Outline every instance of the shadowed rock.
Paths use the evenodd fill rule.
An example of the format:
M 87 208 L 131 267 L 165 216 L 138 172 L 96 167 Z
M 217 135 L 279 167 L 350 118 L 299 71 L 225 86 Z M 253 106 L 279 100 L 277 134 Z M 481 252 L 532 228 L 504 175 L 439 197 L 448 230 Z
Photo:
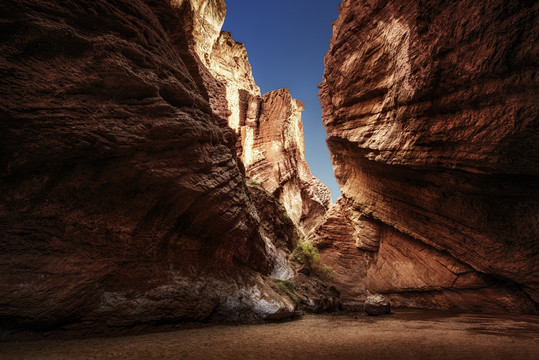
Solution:
M 208 9 L 191 1 L 41 1 L 21 0 L 0 3 L 0 237 L 0 323 L 4 326 L 45 328 L 80 322 L 122 327 L 143 323 L 166 323 L 213 318 L 224 320 L 252 321 L 294 313 L 294 304 L 267 284 L 267 276 L 290 276 L 287 255 L 293 243 L 294 229 L 291 221 L 266 214 L 283 212 L 267 193 L 253 195 L 246 186 L 244 172 L 236 153 L 236 135 L 210 106 L 209 86 L 211 75 L 195 54 L 192 32 Z

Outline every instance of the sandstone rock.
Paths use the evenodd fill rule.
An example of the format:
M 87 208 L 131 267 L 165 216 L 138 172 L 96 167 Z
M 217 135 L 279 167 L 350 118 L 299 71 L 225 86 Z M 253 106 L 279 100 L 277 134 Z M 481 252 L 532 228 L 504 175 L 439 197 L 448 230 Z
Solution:
M 182 2 L 186 2 L 190 8 L 193 16 L 192 28 L 187 30 L 191 32 L 194 43 L 194 49 L 206 66 L 208 67 L 211 63 L 209 59 L 213 50 L 214 45 L 221 33 L 221 28 L 224 23 L 226 12 L 226 5 L 224 0 L 180 0 L 175 6 L 180 6 Z M 178 0 L 173 1 L 178 2 Z
M 208 4 L 219 5 L 217 14 L 222 14 L 222 1 L 34 1 L 19 0 L 0 3 L 0 149 L 0 273 L 0 322 L 3 326 L 44 328 L 77 322 L 96 323 L 122 327 L 136 324 L 201 320 L 211 316 L 226 320 L 254 320 L 294 313 L 294 304 L 268 286 L 268 276 L 291 276 L 287 258 L 294 230 L 290 222 L 276 216 L 282 212 L 269 194 L 254 194 L 246 187 L 242 164 L 237 159 L 235 135 L 209 104 L 211 91 L 220 87 L 196 55 L 192 32 L 198 21 L 217 29 L 220 20 L 208 20 L 204 12 L 215 13 Z
M 228 120 L 228 124 L 238 135 L 240 132 L 240 127 L 244 125 L 248 102 L 251 96 L 260 97 L 260 90 L 254 80 L 246 49 L 244 45 L 233 40 L 230 33 L 222 31 L 213 46 L 211 54 L 208 63 L 208 67 L 214 78 L 223 84 L 226 89 L 226 99 L 229 111 Z
M 301 308 L 310 313 L 314 313 L 333 312 L 339 310 L 341 305 L 339 292 L 332 286 L 328 286 L 327 282 L 315 276 L 306 276 L 300 273 L 294 279 L 296 286 L 296 290 L 301 300 L 300 308 Z
M 365 278 L 367 274 L 368 261 L 372 257 L 373 251 L 377 250 L 379 245 L 374 238 L 369 240 L 369 246 L 365 246 L 359 240 L 365 238 L 362 234 L 363 227 L 361 225 L 367 222 L 360 220 L 361 214 L 348 208 L 346 198 L 341 196 L 326 214 L 324 220 L 310 235 L 310 239 L 320 251 L 321 261 L 335 271 L 332 281 L 341 294 L 341 298 L 343 309 L 353 311 L 361 304 L 361 311 L 364 299 L 365 289 Z
M 233 40 L 230 33 L 222 32 L 217 36 L 217 27 L 212 26 L 199 30 L 194 30 L 197 53 L 212 75 L 203 77 L 210 99 L 210 103 L 215 113 L 228 119 L 228 126 L 235 131 L 238 140 L 236 148 L 246 170 L 247 175 L 258 182 L 284 204 L 287 214 L 300 229 L 303 234 L 307 234 L 320 220 L 331 204 L 331 194 L 329 188 L 312 175 L 305 159 L 304 139 L 301 113 L 304 109 L 303 102 L 293 99 L 288 89 L 275 90 L 261 96 L 260 90 L 254 80 L 246 49 L 244 45 Z M 219 24 L 220 8 L 219 1 L 215 5 L 210 2 L 207 7 L 215 7 L 214 11 L 206 10 L 217 17 L 210 22 Z M 212 38 L 213 45 L 206 44 Z
M 389 314 L 390 312 L 390 303 L 384 296 L 380 295 L 371 295 L 366 298 L 364 305 L 364 311 L 369 315 L 375 316 Z
M 385 295 L 397 306 L 499 312 L 535 312 L 539 295 L 538 268 L 539 160 L 537 86 L 537 43 L 539 31 L 536 20 L 539 4 L 533 2 L 492 0 L 480 2 L 462 1 L 345 1 L 341 3 L 339 19 L 335 22 L 331 46 L 325 58 L 325 72 L 320 92 L 325 126 L 334 169 L 343 197 L 327 215 L 325 223 L 316 230 L 315 241 L 325 246 L 322 257 L 336 262 L 337 287 L 349 301 L 359 301 L 368 289 Z
M 331 203 L 331 196 L 329 188 L 312 175 L 305 157 L 303 126 L 301 119 L 303 105 L 300 101 L 293 99 L 288 89 L 280 89 L 265 94 L 258 103 L 257 116 L 247 123 L 242 129 L 242 155 L 248 176 L 262 183 L 265 189 L 272 193 L 285 207 L 287 216 L 291 218 L 295 224 L 299 225 L 303 233 L 308 233 L 313 227 L 319 223 Z

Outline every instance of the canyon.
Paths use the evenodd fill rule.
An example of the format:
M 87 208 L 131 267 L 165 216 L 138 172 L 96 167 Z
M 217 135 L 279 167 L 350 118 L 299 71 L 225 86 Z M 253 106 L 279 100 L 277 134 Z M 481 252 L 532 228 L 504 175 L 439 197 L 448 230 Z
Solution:
M 390 307 L 536 315 L 539 298 L 539 163 L 537 85 L 538 4 L 530 1 L 393 1 L 387 0 L 341 1 L 319 92 L 330 153 L 342 196 L 332 205 L 330 189 L 313 175 L 306 160 L 302 117 L 304 106 L 286 87 L 263 94 L 254 79 L 245 46 L 221 29 L 226 15 L 225 0 L 51 1 L 17 0 L 0 4 L 0 262 L 0 328 L 46 330 L 77 324 L 83 327 L 102 326 L 118 329 L 204 321 L 249 322 L 290 319 L 301 310 L 318 312 L 338 309 L 362 311 L 366 297 L 381 293 L 392 303 Z M 330 274 L 324 277 L 294 260 L 293 250 L 305 240 L 315 245 Z

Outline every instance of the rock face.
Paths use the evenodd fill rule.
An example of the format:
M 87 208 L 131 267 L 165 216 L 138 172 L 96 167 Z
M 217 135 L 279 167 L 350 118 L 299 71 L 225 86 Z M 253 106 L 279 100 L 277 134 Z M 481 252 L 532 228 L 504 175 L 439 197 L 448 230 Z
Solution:
M 246 175 L 259 182 L 283 204 L 287 212 L 287 216 L 300 226 L 303 233 L 307 233 L 320 222 L 331 203 L 331 194 L 329 188 L 318 179 L 313 176 L 305 159 L 304 138 L 301 113 L 304 109 L 303 102 L 293 99 L 288 89 L 281 89 L 266 93 L 262 98 L 251 98 L 245 124 L 242 128 L 242 158 L 246 167 Z
M 211 74 L 211 77 L 205 77 L 205 83 L 209 93 L 211 106 L 215 113 L 227 118 L 229 127 L 233 129 L 238 137 L 237 152 L 245 168 L 247 176 L 258 182 L 284 204 L 287 214 L 299 228 L 300 232 L 306 234 L 317 225 L 331 204 L 331 196 L 329 188 L 312 175 L 305 159 L 303 127 L 301 116 L 304 106 L 301 101 L 293 99 L 288 89 L 275 90 L 261 96 L 260 90 L 254 80 L 246 49 L 244 45 L 233 40 L 229 32 L 219 32 L 219 26 L 207 26 L 200 30 L 194 30 L 194 38 L 198 55 Z M 211 24 L 222 24 L 224 20 L 220 2 L 209 2 L 206 8 Z M 209 39 L 214 43 L 210 44 Z
M 249 101 L 251 97 L 260 97 L 260 89 L 255 83 L 253 76 L 246 49 L 243 44 L 234 41 L 229 32 L 221 32 L 213 46 L 207 65 L 213 77 L 221 83 L 225 88 L 227 104 L 226 103 L 228 124 L 238 135 L 245 121 L 246 113 Z
M 537 75 L 539 28 L 536 21 L 539 4 L 531 1 L 398 1 L 378 0 L 358 1 L 344 0 L 341 5 L 329 51 L 325 58 L 325 72 L 320 95 L 334 170 L 343 195 L 313 236 L 323 249 L 323 258 L 335 264 L 338 288 L 346 303 L 365 299 L 365 290 L 385 294 L 395 306 L 498 312 L 535 312 L 539 295 L 539 188 L 538 83 Z
M 295 305 L 272 289 L 266 278 L 271 275 L 284 279 L 292 275 L 286 256 L 293 243 L 293 222 L 281 216 L 283 210 L 266 191 L 248 188 L 236 150 L 236 136 L 217 112 L 212 112 L 210 91 L 220 86 L 195 54 L 194 28 L 206 17 L 195 11 L 216 13 L 207 3 L 219 5 L 218 15 L 224 12 L 224 2 L 154 1 L 41 1 L 19 0 L 0 3 L 0 235 L 0 322 L 1 326 L 46 328 L 76 322 L 94 322 L 115 326 L 217 318 L 228 320 L 253 320 L 291 315 Z M 218 29 L 220 22 L 209 19 L 207 23 Z
M 371 295 L 366 298 L 364 305 L 364 311 L 369 315 L 373 316 L 389 314 L 390 312 L 390 304 L 388 300 L 384 296 L 380 295 Z

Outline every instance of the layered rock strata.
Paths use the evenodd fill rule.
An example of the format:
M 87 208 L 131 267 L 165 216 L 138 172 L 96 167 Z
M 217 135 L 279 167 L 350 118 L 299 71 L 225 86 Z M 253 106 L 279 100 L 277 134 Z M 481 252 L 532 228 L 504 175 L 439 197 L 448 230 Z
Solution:
M 320 92 L 325 126 L 335 174 L 343 195 L 313 236 L 323 249 L 323 257 L 337 267 L 337 287 L 348 304 L 363 300 L 367 291 L 385 294 L 395 306 L 499 312 L 535 312 L 539 294 L 539 152 L 537 75 L 539 28 L 536 21 L 539 4 L 528 1 L 393 1 L 383 0 L 359 1 L 344 0 L 325 60 L 325 73 Z
M 266 93 L 262 98 L 251 97 L 248 107 L 245 124 L 241 129 L 242 152 L 241 156 L 245 164 L 247 176 L 259 182 L 283 204 L 287 212 L 286 216 L 290 217 L 295 224 L 299 225 L 300 231 L 306 234 L 318 224 L 331 204 L 331 194 L 329 188 L 318 179 L 312 175 L 305 157 L 303 125 L 301 119 L 301 113 L 305 108 L 301 101 L 293 99 L 288 89 L 281 89 Z
M 194 30 L 197 53 L 211 74 L 211 78 L 205 78 L 213 111 L 228 119 L 228 124 L 238 137 L 237 152 L 243 163 L 247 176 L 260 183 L 284 205 L 288 215 L 303 234 L 307 233 L 321 220 L 331 203 L 331 196 L 329 188 L 312 175 L 305 159 L 303 127 L 301 116 L 304 106 L 301 101 L 293 99 L 288 89 L 275 90 L 262 95 L 254 80 L 245 45 L 233 40 L 229 32 L 220 31 L 220 26 L 204 26 L 202 30 Z M 209 2 L 206 8 L 211 20 L 206 21 L 212 24 L 222 24 L 224 19 L 219 3 Z M 215 86 L 215 79 L 219 84 Z
M 268 282 L 269 275 L 284 279 L 292 275 L 287 259 L 288 249 L 293 246 L 294 225 L 281 215 L 284 210 L 266 192 L 248 188 L 236 150 L 236 135 L 210 106 L 210 86 L 220 87 L 195 54 L 192 30 L 201 17 L 194 17 L 195 2 L 184 1 L 41 1 L 19 0 L 0 3 L 0 247 L 0 322 L 1 326 L 46 328 L 78 322 L 125 326 L 208 319 L 255 320 L 289 316 L 295 308 L 291 300 L 275 291 Z

